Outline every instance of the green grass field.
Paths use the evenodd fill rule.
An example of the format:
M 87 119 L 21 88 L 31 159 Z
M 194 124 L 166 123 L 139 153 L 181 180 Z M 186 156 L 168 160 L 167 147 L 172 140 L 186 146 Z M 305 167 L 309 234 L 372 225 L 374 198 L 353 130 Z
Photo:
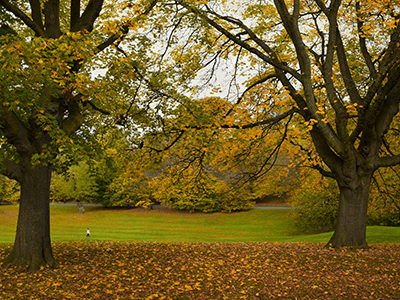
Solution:
M 157 208 L 153 210 L 138 209 L 109 209 L 93 206 L 85 206 L 85 214 L 78 214 L 77 206 L 61 206 L 51 205 L 51 231 L 52 241 L 77 241 L 85 239 L 86 227 L 91 228 L 91 240 L 116 241 L 184 242 L 327 242 L 333 233 L 328 233 L 304 236 L 294 235 L 294 230 L 291 210 L 278 210 L 262 209 L 228 214 L 224 213 L 187 213 L 164 208 Z M 0 243 L 10 243 L 14 242 L 18 211 L 18 206 L 0 206 Z M 367 242 L 372 243 L 400 243 L 400 227 L 388 227 L 374 226 L 367 229 Z

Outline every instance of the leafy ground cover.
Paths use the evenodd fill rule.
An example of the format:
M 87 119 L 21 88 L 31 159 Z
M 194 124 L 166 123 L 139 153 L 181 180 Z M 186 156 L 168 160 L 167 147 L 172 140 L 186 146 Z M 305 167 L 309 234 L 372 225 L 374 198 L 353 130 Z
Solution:
M 44 269 L 34 273 L 28 273 L 20 268 L 5 268 L 0 275 L 0 299 L 400 299 L 400 244 L 373 244 L 370 250 L 354 251 L 339 251 L 324 249 L 321 243 L 171 243 L 84 241 L 82 242 L 56 242 L 53 247 L 61 266 L 56 269 Z M 11 250 L 10 245 L 0 245 L 0 260 Z

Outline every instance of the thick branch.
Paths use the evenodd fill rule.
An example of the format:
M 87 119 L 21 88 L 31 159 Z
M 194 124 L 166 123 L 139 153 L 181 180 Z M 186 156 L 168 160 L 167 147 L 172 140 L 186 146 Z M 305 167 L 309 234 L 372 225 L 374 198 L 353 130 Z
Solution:
M 41 5 L 39 0 L 30 0 L 31 12 L 33 21 L 44 31 L 44 27 L 42 17 L 41 9 Z
M 376 121 L 376 128 L 378 136 L 383 136 L 389 129 L 389 127 L 392 122 L 394 116 L 399 112 L 400 94 L 400 83 L 399 81 L 400 77 L 399 73 L 396 79 L 390 79 L 397 81 L 396 87 L 395 85 L 388 94 L 386 98 L 385 104 L 383 105 L 382 109 L 379 114 Z M 400 70 L 397 72 L 400 73 Z
M 34 31 L 37 36 L 46 37 L 46 34 L 40 24 L 38 24 L 27 16 L 27 15 L 16 6 L 12 4 L 7 0 L 0 0 L 0 4 L 8 11 L 12 13 L 18 18 L 22 21 L 30 28 Z
M 80 128 L 82 124 L 84 117 L 83 115 L 79 104 L 81 97 L 80 95 L 73 97 L 69 102 L 68 107 L 68 117 L 62 120 L 61 125 L 62 130 L 64 131 L 66 135 L 70 135 Z
M 350 68 L 347 60 L 347 56 L 339 30 L 337 28 L 337 38 L 336 43 L 337 49 L 336 47 L 337 52 L 340 69 L 343 80 L 345 84 L 346 89 L 349 95 L 352 102 L 357 104 L 361 106 L 362 104 L 362 99 L 357 89 L 357 87 L 350 71 Z
M 11 179 L 13 179 L 19 182 L 21 181 L 22 170 L 21 166 L 14 162 L 9 160 L 7 160 L 3 162 L 4 175 Z
M 342 141 L 340 141 L 331 126 L 321 121 L 321 117 L 317 112 L 316 100 L 315 99 L 312 79 L 311 64 L 306 47 L 305 47 L 299 27 L 298 20 L 293 17 L 288 11 L 286 4 L 284 0 L 274 0 L 275 6 L 283 22 L 284 27 L 288 33 L 293 44 L 296 50 L 296 53 L 302 74 L 301 78 L 301 82 L 303 86 L 305 98 L 310 115 L 312 117 L 318 121 L 317 128 L 322 136 L 319 138 L 324 138 L 329 145 L 337 153 L 344 155 L 344 147 Z M 337 11 L 340 1 L 332 1 L 331 5 L 334 12 Z M 333 57 L 333 52 L 331 52 L 331 56 Z M 327 61 L 328 59 L 328 53 L 327 55 Z
M 17 117 L 14 112 L 8 110 L 8 109 L 1 105 L 0 108 L 0 127 L 4 135 L 9 143 L 15 146 L 17 151 L 20 155 L 22 157 L 27 154 L 31 153 L 31 144 L 29 138 L 28 130 L 24 124 Z
M 341 168 L 342 166 L 342 161 L 329 145 L 327 141 L 324 137 L 320 130 L 314 126 L 310 133 L 311 133 L 312 139 L 318 153 L 322 159 L 329 168 L 331 170 L 335 173 L 337 174 L 341 174 L 342 172 Z
M 97 47 L 97 52 L 101 52 L 102 51 L 108 47 L 113 44 L 118 40 L 120 39 L 129 32 L 129 27 L 128 25 L 124 25 L 121 29 L 121 33 L 116 33 L 110 36 L 110 37 Z
M 46 31 L 47 33 L 47 37 L 56 39 L 60 37 L 61 33 L 60 28 L 60 22 L 59 15 L 60 5 L 59 0 L 47 0 L 44 5 L 45 23 Z
M 349 135 L 347 131 L 348 114 L 346 110 L 342 104 L 339 100 L 337 95 L 332 77 L 334 72 L 333 70 L 334 60 L 334 54 L 336 50 L 337 41 L 341 41 L 340 33 L 337 27 L 337 15 L 339 7 L 335 6 L 336 7 L 330 9 L 327 16 L 329 20 L 329 37 L 328 41 L 326 57 L 324 62 L 322 66 L 323 78 L 325 82 L 327 94 L 330 103 L 332 107 L 335 111 L 336 117 L 335 121 L 338 135 L 342 141 L 348 140 Z M 342 58 L 342 65 L 348 64 L 345 58 L 345 54 L 344 54 L 338 58 Z
M 99 15 L 101 11 L 104 0 L 90 0 L 86 8 L 81 16 L 78 21 L 75 22 L 71 28 L 71 31 L 75 32 L 80 31 L 86 31 L 91 32 L 93 29 L 93 25 L 95 21 Z
M 388 156 L 379 158 L 377 164 L 376 168 L 382 167 L 386 167 L 395 166 L 399 164 L 400 164 L 400 155 L 395 155 L 397 156 Z
M 70 11 L 71 9 L 70 16 L 70 28 L 72 32 L 72 28 L 74 28 L 79 20 L 80 16 L 81 2 L 80 0 L 71 0 Z

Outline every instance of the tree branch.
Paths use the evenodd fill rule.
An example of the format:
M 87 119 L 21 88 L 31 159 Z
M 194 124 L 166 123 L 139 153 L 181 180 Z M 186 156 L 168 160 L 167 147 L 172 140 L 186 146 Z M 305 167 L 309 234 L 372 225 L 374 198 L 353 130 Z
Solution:
M 178 136 L 174 139 L 174 141 L 164 148 L 160 150 L 161 149 L 152 148 L 154 147 L 149 147 L 149 149 L 155 151 L 159 153 L 165 151 L 169 149 L 178 142 L 183 135 L 186 131 L 185 130 L 181 130 L 181 131 Z
M 18 164 L 14 162 L 9 160 L 5 160 L 3 163 L 4 175 L 8 177 L 9 179 L 13 179 L 17 181 L 18 182 L 20 182 L 22 178 L 22 167 Z
M 224 20 L 239 26 L 246 31 L 250 38 L 252 40 L 264 50 L 269 55 L 266 55 L 258 49 L 251 46 L 247 43 L 239 38 L 238 36 L 233 34 L 224 28 L 216 22 L 208 17 L 205 12 L 189 5 L 180 0 L 177 1 L 188 10 L 200 17 L 209 23 L 213 27 L 223 34 L 238 45 L 259 57 L 266 62 L 277 68 L 281 69 L 286 72 L 290 74 L 301 82 L 301 75 L 294 70 L 279 61 L 277 57 L 270 47 L 260 39 L 244 24 L 240 21 L 230 17 L 226 17 L 220 16 L 213 11 L 212 14 L 223 20 Z
M 0 103 L 0 128 L 7 140 L 10 144 L 14 145 L 17 151 L 22 158 L 26 154 L 31 152 L 31 144 L 29 138 L 28 130 L 24 124 L 19 120 L 15 113 L 9 110 Z
M 269 80 L 269 79 L 276 78 L 276 74 L 269 74 L 267 75 L 262 77 L 255 82 L 253 83 L 249 86 L 246 89 L 239 98 L 236 102 L 235 105 L 238 105 L 242 101 L 244 97 L 250 90 L 256 86 L 265 82 Z M 225 114 L 224 118 L 225 117 L 229 116 L 232 112 L 234 108 L 234 106 L 229 109 L 229 111 Z
M 22 21 L 30 28 L 34 31 L 37 36 L 46 37 L 46 33 L 41 25 L 36 23 L 36 22 L 31 19 L 22 11 L 16 6 L 12 4 L 7 0 L 0 0 L 0 4 L 8 11 L 12 13 L 18 18 Z
M 70 28 L 72 32 L 72 28 L 74 28 L 79 20 L 80 16 L 81 2 L 80 0 L 71 0 L 70 9 Z
M 82 31 L 86 31 L 91 32 L 93 29 L 93 24 L 100 14 L 104 0 L 90 0 L 83 13 L 77 21 L 71 27 L 71 31 L 75 32 Z
M 364 24 L 359 15 L 360 7 L 360 1 L 356 1 L 356 11 L 358 15 L 357 20 L 357 25 L 359 41 L 360 49 L 368 68 L 370 72 L 371 78 L 375 79 L 377 76 L 377 72 L 374 66 L 374 64 L 371 55 L 370 55 L 366 45 L 366 41 L 365 36 L 362 29 L 363 25 Z
M 80 94 L 76 96 L 69 100 L 68 107 L 68 117 L 62 120 L 61 124 L 61 128 L 65 133 L 66 135 L 70 135 L 80 128 L 82 124 L 84 117 L 83 115 L 79 104 L 81 99 L 81 95 Z
M 380 157 L 378 160 L 376 167 L 376 169 L 380 167 L 389 167 L 394 166 L 400 164 L 400 155 L 395 155 L 397 156 L 390 156 Z
M 31 12 L 33 21 L 44 31 L 45 30 L 44 27 L 42 17 L 41 9 L 41 5 L 39 0 L 30 0 Z
M 101 52 L 102 51 L 111 45 L 115 43 L 115 41 L 116 41 L 121 38 L 129 32 L 129 26 L 127 25 L 125 25 L 121 27 L 121 33 L 116 33 L 112 35 L 106 40 L 101 44 L 96 47 L 97 48 L 97 52 Z
M 60 5 L 59 0 L 47 0 L 44 4 L 45 26 L 47 37 L 56 39 L 60 37 L 61 33 L 60 28 L 60 22 L 59 15 Z
M 92 101 L 88 100 L 87 100 L 83 102 L 84 105 L 88 104 L 95 110 L 105 115 L 111 115 L 111 112 L 98 107 L 98 106 L 95 105 Z

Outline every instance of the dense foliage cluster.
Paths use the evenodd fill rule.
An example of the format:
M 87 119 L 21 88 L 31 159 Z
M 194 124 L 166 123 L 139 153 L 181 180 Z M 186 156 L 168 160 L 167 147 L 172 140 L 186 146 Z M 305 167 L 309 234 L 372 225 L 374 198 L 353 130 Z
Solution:
M 61 267 L 57 269 L 45 269 L 35 273 L 28 273 L 20 268 L 6 268 L 0 276 L 0 298 L 7 299 L 184 299 L 354 299 L 395 299 L 400 297 L 400 247 L 396 244 L 373 245 L 371 249 L 355 252 L 323 249 L 321 244 L 306 243 L 302 244 L 290 243 L 212 243 L 208 244 L 166 243 L 79 242 L 81 243 L 57 243 L 53 245 Z M 0 246 L 0 259 L 10 250 L 10 246 Z
M 336 187 L 332 181 L 322 180 L 320 182 L 316 182 L 312 189 L 303 189 L 299 191 L 299 193 L 294 196 L 293 204 L 295 208 L 295 221 L 294 221 L 296 229 L 299 233 L 312 234 L 333 231 L 335 227 L 338 212 L 339 200 L 338 202 L 339 195 Z

